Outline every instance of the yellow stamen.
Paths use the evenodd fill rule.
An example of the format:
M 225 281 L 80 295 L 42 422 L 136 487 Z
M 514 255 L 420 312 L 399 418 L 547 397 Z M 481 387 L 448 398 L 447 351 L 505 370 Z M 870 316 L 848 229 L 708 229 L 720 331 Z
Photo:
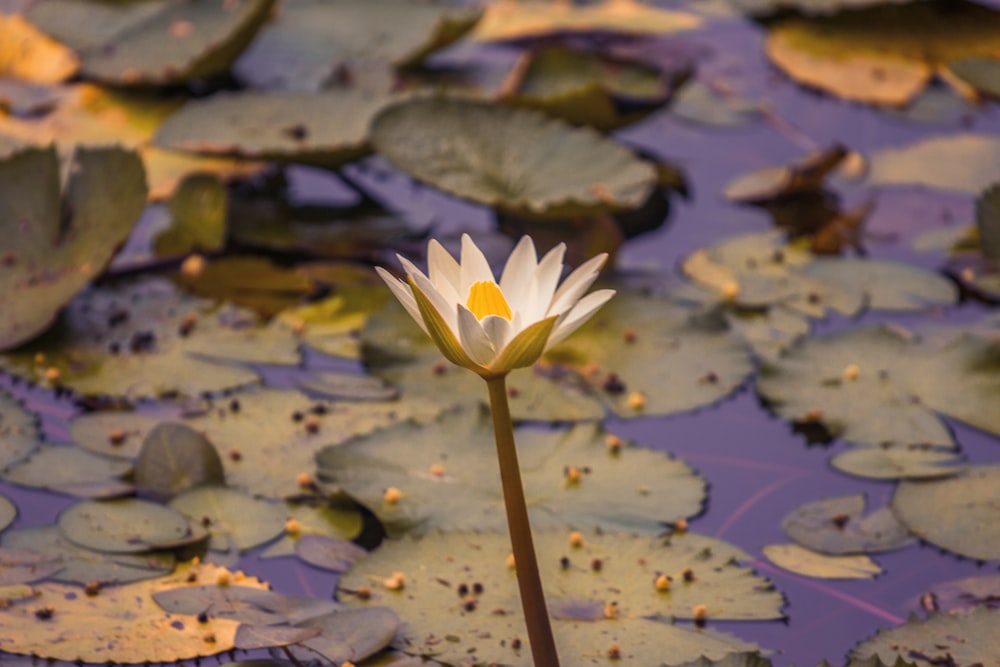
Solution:
M 489 281 L 478 281 L 471 286 L 466 306 L 480 320 L 489 315 L 498 315 L 510 321 L 512 314 L 510 308 L 502 292 L 496 283 Z

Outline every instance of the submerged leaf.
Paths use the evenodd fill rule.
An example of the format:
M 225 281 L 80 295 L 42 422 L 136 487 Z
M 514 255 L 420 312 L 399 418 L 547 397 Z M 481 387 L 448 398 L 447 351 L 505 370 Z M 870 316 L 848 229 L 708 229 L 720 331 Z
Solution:
M 773 544 L 762 547 L 763 555 L 776 565 L 791 572 L 806 576 L 828 579 L 872 579 L 884 571 L 866 555 L 842 555 L 832 556 L 819 553 L 795 544 Z
M 833 497 L 804 504 L 786 516 L 782 521 L 782 527 L 787 536 L 803 547 L 829 555 L 843 555 L 857 553 L 870 553 L 895 549 L 909 544 L 913 541 L 908 531 L 895 517 L 889 507 L 883 507 L 862 518 L 866 500 L 863 494 L 849 496 Z
M 381 650 L 393 640 L 400 625 L 400 620 L 394 611 L 385 607 L 370 607 L 361 609 L 347 609 L 339 610 L 298 623 L 298 628 L 317 628 L 321 631 L 318 636 L 303 641 L 291 648 L 291 653 L 301 660 L 309 661 L 320 656 L 331 664 L 339 664 L 359 662 Z
M 332 611 L 340 607 L 336 602 L 308 597 L 285 595 L 252 584 L 220 586 L 215 582 L 207 581 L 198 585 L 170 588 L 152 593 L 153 600 L 164 610 L 173 614 L 192 616 L 203 614 L 207 617 L 233 620 L 248 624 L 265 625 L 284 623 L 293 623 Z

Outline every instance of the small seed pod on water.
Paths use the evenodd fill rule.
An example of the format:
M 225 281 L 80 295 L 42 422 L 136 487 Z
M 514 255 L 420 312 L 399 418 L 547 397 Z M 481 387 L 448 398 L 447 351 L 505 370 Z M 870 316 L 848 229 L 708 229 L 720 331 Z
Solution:
M 428 471 L 432 476 L 439 477 L 444 477 L 446 473 L 444 466 L 440 464 L 434 464 L 430 466 Z
M 396 571 L 390 576 L 383 580 L 383 586 L 389 590 L 400 590 L 404 588 L 405 584 L 405 575 L 401 572 Z
M 300 522 L 293 518 L 289 518 L 285 524 L 285 532 L 290 535 L 296 535 L 300 534 L 302 530 L 302 526 Z
M 615 454 L 619 454 L 624 444 L 621 438 L 612 434 L 607 434 L 605 437 L 605 442 L 610 453 Z
M 583 534 L 577 531 L 574 531 L 570 533 L 568 540 L 571 547 L 580 547 L 583 543 Z
M 384 493 L 383 500 L 388 504 L 396 504 L 400 500 L 402 496 L 402 492 L 398 488 L 394 487 L 388 487 Z
M 656 579 L 654 584 L 656 589 L 661 592 L 666 592 L 670 590 L 672 579 L 668 576 L 664 574 L 660 574 Z
M 642 392 L 636 391 L 628 395 L 627 403 L 628 407 L 637 412 L 643 410 L 646 405 L 646 397 Z

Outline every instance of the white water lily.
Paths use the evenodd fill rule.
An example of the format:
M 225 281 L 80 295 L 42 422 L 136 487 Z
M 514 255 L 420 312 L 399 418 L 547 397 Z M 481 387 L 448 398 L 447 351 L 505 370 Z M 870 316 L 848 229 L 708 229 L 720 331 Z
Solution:
M 522 237 L 510 255 L 498 283 L 483 254 L 467 234 L 462 236 L 461 261 L 457 261 L 434 239 L 428 245 L 428 271 L 426 275 L 405 257 L 398 257 L 408 277 L 405 283 L 380 267 L 376 270 L 408 312 L 438 346 L 449 361 L 474 371 L 487 379 L 504 375 L 511 370 L 532 365 L 547 349 L 563 340 L 583 324 L 615 294 L 614 290 L 602 289 L 584 296 L 597 277 L 607 258 L 606 254 L 595 256 L 575 269 L 560 285 L 559 280 L 564 267 L 565 244 L 559 244 L 539 260 L 533 241 L 527 236 Z

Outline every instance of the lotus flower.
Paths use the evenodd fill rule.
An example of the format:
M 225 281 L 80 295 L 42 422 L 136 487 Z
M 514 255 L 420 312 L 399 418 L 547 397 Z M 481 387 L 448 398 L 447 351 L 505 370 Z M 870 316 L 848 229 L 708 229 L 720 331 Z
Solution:
M 405 257 L 398 256 L 407 276 L 407 284 L 380 267 L 376 270 L 400 302 L 452 363 L 472 370 L 487 379 L 505 375 L 511 370 L 532 365 L 549 348 L 567 337 L 585 322 L 615 293 L 605 288 L 583 296 L 596 279 L 607 258 L 606 253 L 596 256 L 579 266 L 559 285 L 566 245 L 560 244 L 551 250 L 539 261 L 533 241 L 527 236 L 522 237 L 510 255 L 498 283 L 483 254 L 467 234 L 462 237 L 461 262 L 456 261 L 435 239 L 429 242 L 427 276 Z

